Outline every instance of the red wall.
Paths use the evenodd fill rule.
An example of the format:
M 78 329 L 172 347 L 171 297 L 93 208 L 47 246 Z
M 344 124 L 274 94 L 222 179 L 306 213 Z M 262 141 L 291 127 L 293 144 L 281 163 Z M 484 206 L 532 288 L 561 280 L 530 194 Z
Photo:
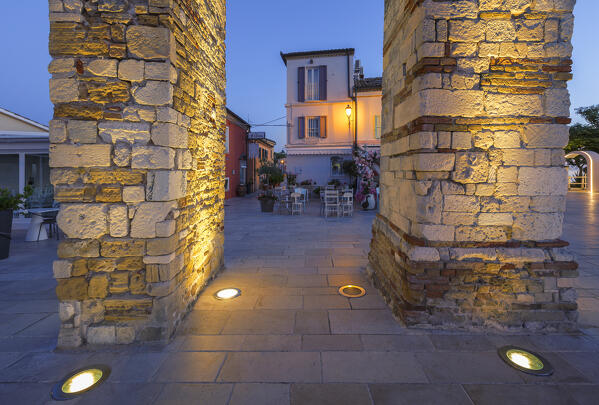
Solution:
M 233 122 L 227 119 L 227 126 L 229 129 L 229 153 L 225 155 L 225 177 L 229 177 L 229 190 L 225 194 L 225 198 L 228 199 L 237 196 L 236 189 L 240 182 L 240 158 L 246 154 L 246 140 L 247 134 L 244 128 L 237 125 Z

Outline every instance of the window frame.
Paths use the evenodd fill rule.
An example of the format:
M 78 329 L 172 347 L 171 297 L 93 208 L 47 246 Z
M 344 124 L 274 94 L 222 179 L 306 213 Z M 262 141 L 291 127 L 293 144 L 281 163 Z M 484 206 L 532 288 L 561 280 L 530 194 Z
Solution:
M 306 77 L 305 82 L 305 101 L 320 101 L 320 66 L 310 66 L 305 68 L 305 73 Z M 310 81 L 310 72 L 312 72 L 312 81 Z
M 381 139 L 382 133 L 382 120 L 381 115 L 378 115 L 378 114 L 374 116 L 374 138 L 377 139 Z M 378 120 L 378 124 L 377 126 L 377 122 Z
M 229 154 L 229 148 L 230 134 L 230 130 L 229 126 L 226 126 L 225 137 L 225 154 Z
M 230 179 L 229 177 L 225 177 L 225 192 L 229 192 L 230 190 Z
M 321 138 L 322 129 L 320 128 L 321 118 L 320 116 L 309 116 L 305 117 L 306 121 L 307 121 L 306 126 L 306 134 L 305 138 Z M 317 124 L 317 130 L 316 135 L 311 135 L 313 134 L 311 126 L 311 122 L 316 122 Z
M 345 175 L 344 171 L 343 170 L 343 164 L 344 160 L 343 157 L 334 155 L 336 156 L 332 156 L 329 158 L 330 172 L 331 177 L 344 177 Z M 333 163 L 334 159 L 338 161 L 339 163 L 339 173 L 335 174 L 333 168 Z

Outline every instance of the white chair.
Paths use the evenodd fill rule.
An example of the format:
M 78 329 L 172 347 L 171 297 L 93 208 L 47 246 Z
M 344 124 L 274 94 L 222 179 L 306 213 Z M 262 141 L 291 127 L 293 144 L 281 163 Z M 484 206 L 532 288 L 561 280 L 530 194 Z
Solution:
M 301 194 L 302 201 L 304 205 L 304 210 L 308 203 L 308 190 L 304 188 L 298 188 L 300 187 L 296 188 L 295 187 L 295 192 Z
M 338 217 L 340 214 L 340 206 L 339 195 L 336 190 L 325 190 L 324 207 L 324 214 L 326 219 L 334 213 Z
M 341 215 L 344 216 L 353 216 L 354 202 L 353 198 L 353 194 L 349 192 L 347 192 L 342 195 L 341 200 Z
M 291 215 L 296 215 L 294 214 L 300 215 L 302 214 L 304 206 L 304 202 L 302 200 L 302 194 L 298 193 L 293 193 L 290 195 L 291 199 Z

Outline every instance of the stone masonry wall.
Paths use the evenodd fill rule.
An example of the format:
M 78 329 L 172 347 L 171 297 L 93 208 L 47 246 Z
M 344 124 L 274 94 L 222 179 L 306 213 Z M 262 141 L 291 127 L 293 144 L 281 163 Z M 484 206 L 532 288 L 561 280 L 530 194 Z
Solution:
M 454 327 L 494 326 L 499 328 L 574 329 L 577 315 L 576 294 L 562 279 L 577 276 L 577 265 L 561 239 L 567 181 L 563 150 L 568 140 L 569 102 L 567 82 L 571 77 L 571 62 L 574 0 L 386 0 L 385 7 L 384 82 L 383 86 L 382 197 L 380 214 L 374 224 L 369 271 L 396 314 L 408 324 L 444 325 Z
M 50 97 L 55 106 L 50 128 L 50 165 L 56 200 L 62 204 L 57 223 L 68 238 L 60 243 L 54 268 L 62 322 L 58 346 L 72 347 L 84 344 L 125 344 L 137 341 L 168 339 L 204 285 L 223 265 L 224 138 L 225 120 L 225 0 L 49 0 L 50 14 Z

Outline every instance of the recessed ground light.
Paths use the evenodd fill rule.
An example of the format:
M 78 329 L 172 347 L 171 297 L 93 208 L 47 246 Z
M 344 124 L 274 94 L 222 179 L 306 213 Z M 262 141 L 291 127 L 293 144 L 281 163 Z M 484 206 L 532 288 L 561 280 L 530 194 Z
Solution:
M 95 388 L 107 379 L 110 373 L 110 367 L 103 365 L 93 365 L 70 373 L 54 386 L 51 395 L 54 400 L 61 401 L 69 400 L 77 397 Z
M 539 354 L 514 346 L 505 346 L 498 349 L 499 356 L 510 366 L 525 373 L 540 376 L 548 376 L 553 374 L 553 368 L 550 363 Z
M 240 290 L 236 288 L 225 288 L 227 289 L 222 289 L 216 292 L 214 296 L 218 299 L 221 300 L 227 300 L 235 298 L 241 295 L 241 290 Z
M 338 291 L 340 295 L 350 298 L 356 298 L 364 296 L 366 292 L 365 291 L 362 287 L 354 285 L 346 285 L 341 287 L 340 287 Z

